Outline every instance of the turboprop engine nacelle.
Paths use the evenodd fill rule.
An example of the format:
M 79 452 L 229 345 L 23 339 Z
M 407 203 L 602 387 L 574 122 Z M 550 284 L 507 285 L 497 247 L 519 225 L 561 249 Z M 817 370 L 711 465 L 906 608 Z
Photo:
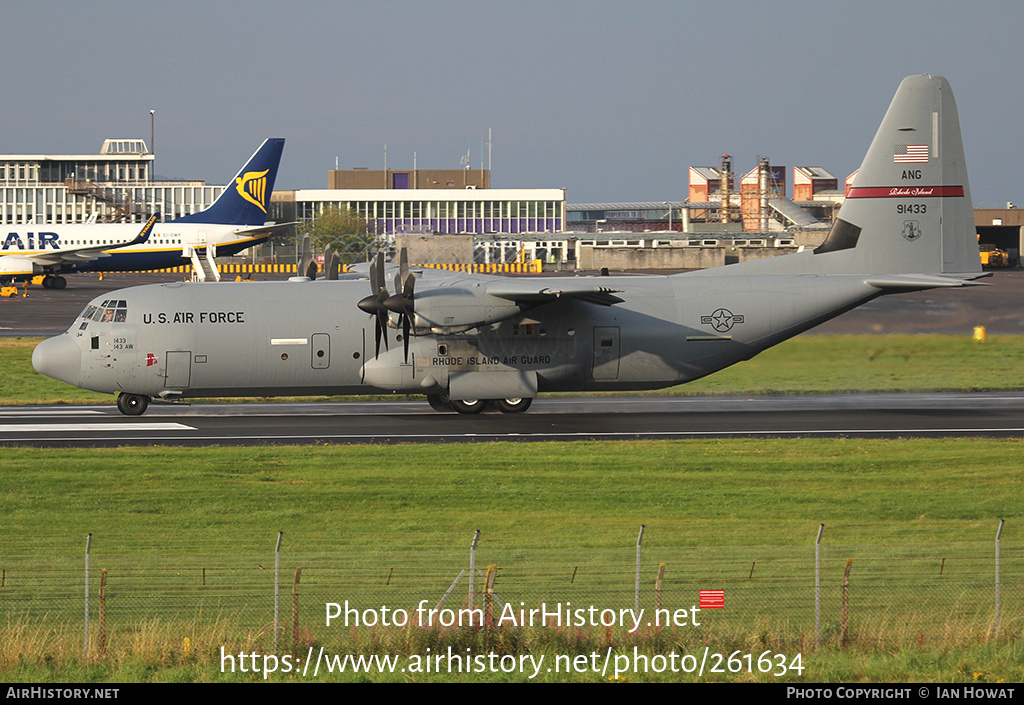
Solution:
M 416 293 L 413 322 L 416 329 L 428 329 L 436 335 L 448 335 L 464 332 L 480 326 L 500 322 L 521 314 L 521 307 L 512 301 L 490 295 L 481 290 L 480 283 L 466 288 L 441 288 Z

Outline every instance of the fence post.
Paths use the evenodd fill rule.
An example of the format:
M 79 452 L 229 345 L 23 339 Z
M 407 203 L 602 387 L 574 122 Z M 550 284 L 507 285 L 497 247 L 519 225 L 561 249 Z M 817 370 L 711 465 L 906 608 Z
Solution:
M 300 565 L 296 570 L 293 587 L 293 624 L 292 645 L 294 649 L 298 637 L 299 629 L 299 587 L 302 568 Z
M 476 550 L 481 532 L 476 530 L 471 544 L 470 559 L 469 586 L 469 609 L 475 608 L 475 566 Z
M 1001 607 L 1000 594 L 1000 545 L 1001 535 L 1005 521 L 1001 519 L 997 530 L 995 550 L 995 613 L 994 636 L 998 639 L 998 632 L 1000 624 L 1000 611 Z
M 663 579 L 666 566 L 666 563 L 661 563 L 659 566 L 656 582 L 655 591 L 656 602 L 655 603 L 655 609 L 656 615 L 662 608 L 662 599 Z
M 816 557 L 815 566 L 815 620 L 816 648 L 820 649 L 821 645 L 820 614 L 821 570 L 820 571 L 821 551 L 821 540 L 823 534 L 824 524 L 820 524 L 817 536 L 815 552 Z
M 283 533 L 279 531 L 275 549 L 274 599 L 274 652 L 277 653 L 278 649 L 279 625 L 279 609 L 280 587 L 280 552 Z
M 86 661 L 88 660 L 89 646 L 89 578 L 91 541 L 92 535 L 90 532 L 87 536 L 85 555 L 85 598 L 84 602 L 85 606 L 84 625 L 84 639 L 83 654 Z
M 497 566 L 493 564 L 489 565 L 485 576 L 484 595 L 484 622 L 481 626 L 486 629 L 493 626 L 494 585 L 496 577 Z
M 849 576 L 852 563 L 852 558 L 848 558 L 845 567 L 842 588 L 841 630 L 841 647 L 845 649 L 848 645 L 849 635 L 849 625 L 848 623 L 849 617 L 848 596 Z
M 643 534 L 644 536 L 645 525 L 641 525 L 637 541 L 636 569 L 635 576 L 635 603 L 634 610 L 639 614 L 640 588 L 641 554 L 642 542 Z
M 100 601 L 99 608 L 99 617 L 100 619 L 98 641 L 98 657 L 103 660 L 106 656 L 106 593 L 105 595 L 108 569 L 104 568 L 101 571 L 101 579 L 99 591 L 99 597 Z

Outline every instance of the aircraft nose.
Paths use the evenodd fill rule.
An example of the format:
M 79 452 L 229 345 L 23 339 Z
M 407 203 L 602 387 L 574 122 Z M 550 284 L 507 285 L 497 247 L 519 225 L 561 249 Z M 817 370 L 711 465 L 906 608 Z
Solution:
M 38 344 L 33 351 L 32 360 L 33 367 L 40 373 L 77 386 L 81 386 L 81 352 L 70 337 L 66 333 L 45 340 Z

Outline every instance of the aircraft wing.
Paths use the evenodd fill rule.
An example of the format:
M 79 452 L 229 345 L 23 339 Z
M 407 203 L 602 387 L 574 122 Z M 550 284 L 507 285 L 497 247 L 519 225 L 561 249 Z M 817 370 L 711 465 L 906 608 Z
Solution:
M 137 236 L 130 241 L 117 244 L 91 245 L 20 255 L 20 258 L 45 266 L 82 263 L 110 256 L 107 251 L 146 243 L 160 215 L 155 213 L 142 228 Z
M 562 298 L 570 298 L 607 306 L 623 302 L 625 300 L 614 295 L 623 291 L 600 286 L 589 282 L 566 279 L 565 284 L 557 287 L 538 286 L 527 280 L 495 283 L 487 287 L 487 294 L 519 303 L 543 304 Z

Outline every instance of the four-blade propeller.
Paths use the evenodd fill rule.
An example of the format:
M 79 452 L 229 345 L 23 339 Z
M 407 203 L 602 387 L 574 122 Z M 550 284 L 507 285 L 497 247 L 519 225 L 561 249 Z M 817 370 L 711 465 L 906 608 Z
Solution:
M 409 351 L 409 338 L 412 331 L 412 317 L 414 313 L 414 295 L 416 276 L 409 271 L 407 253 L 406 249 L 402 248 L 400 252 L 400 268 L 395 280 L 396 294 L 387 298 L 384 302 L 384 306 L 389 310 L 399 314 L 399 324 L 402 328 L 405 362 L 408 363 Z
M 402 329 L 405 360 L 408 364 L 409 348 L 409 338 L 413 330 L 412 321 L 414 306 L 415 274 L 409 270 L 406 249 L 402 248 L 400 255 L 400 268 L 395 280 L 396 293 L 391 296 L 385 283 L 385 268 L 383 252 L 379 252 L 375 260 L 370 267 L 370 282 L 371 294 L 358 302 L 358 308 L 376 317 L 375 334 L 375 357 L 379 355 L 381 339 L 383 338 L 385 349 L 388 349 L 387 329 L 389 325 L 389 312 L 399 313 L 399 324 Z

